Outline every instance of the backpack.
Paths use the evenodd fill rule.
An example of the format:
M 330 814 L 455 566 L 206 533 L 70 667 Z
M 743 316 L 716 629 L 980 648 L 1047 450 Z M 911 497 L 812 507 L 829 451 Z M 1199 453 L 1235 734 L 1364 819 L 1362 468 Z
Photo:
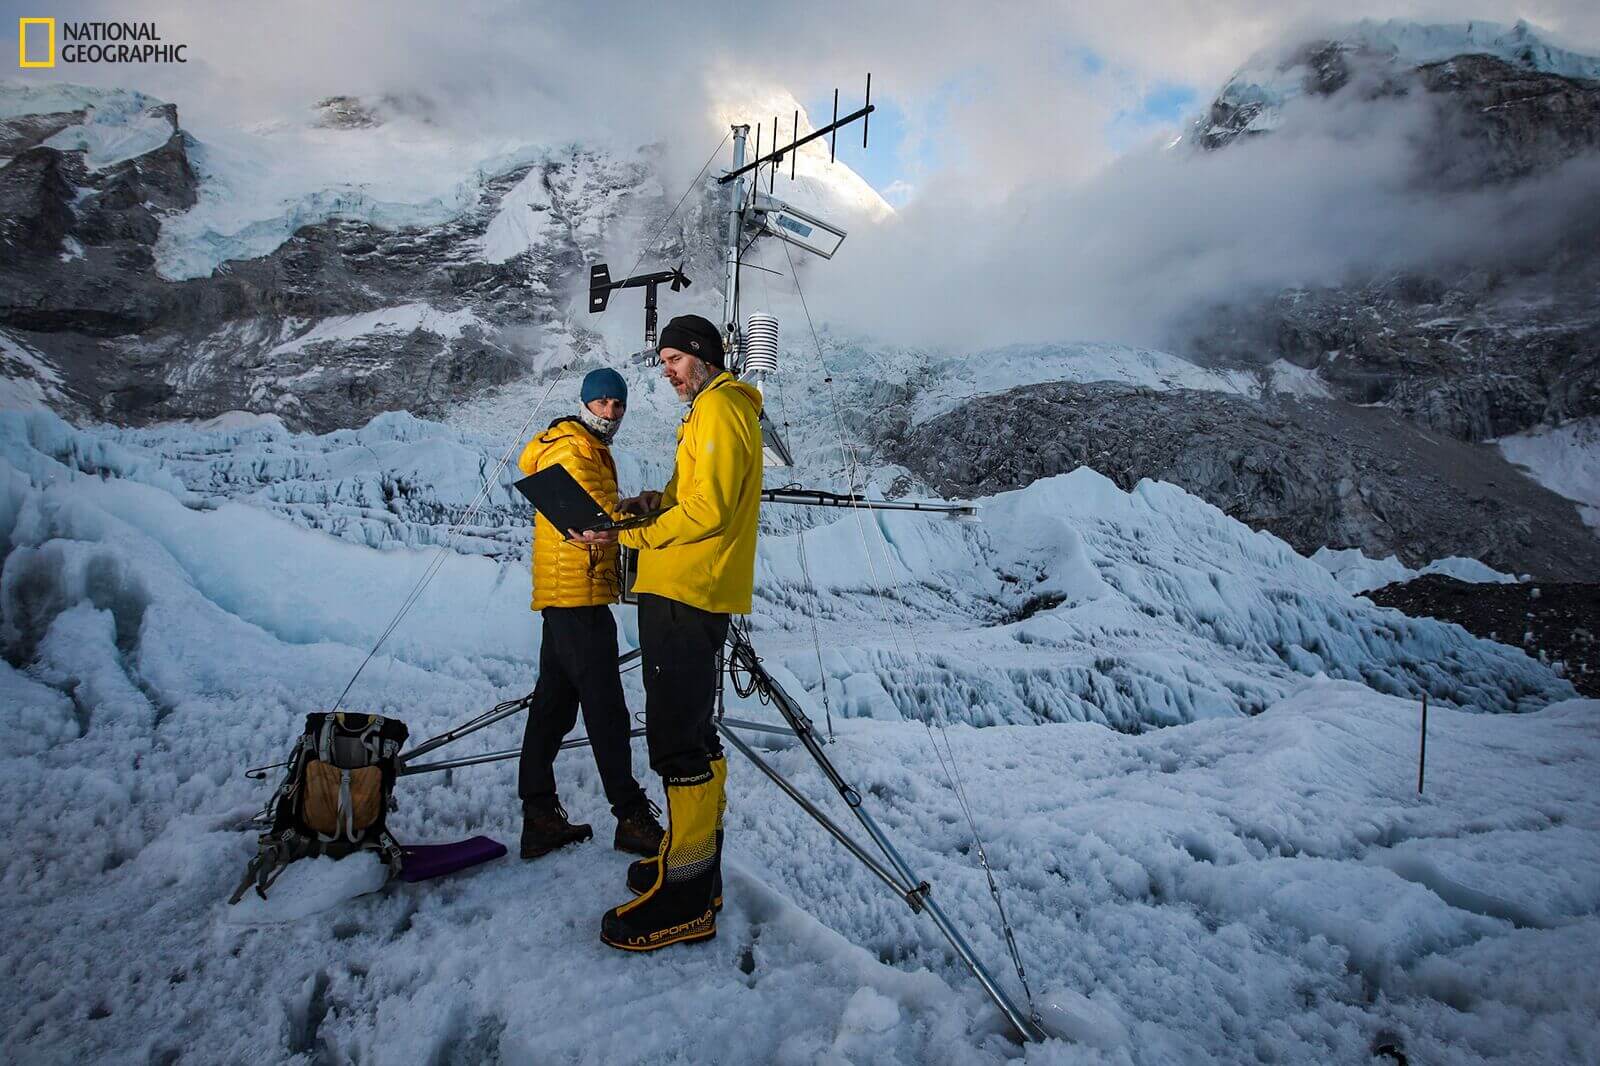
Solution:
M 340 858 L 358 851 L 376 851 L 394 876 L 400 869 L 402 850 L 385 826 L 387 813 L 395 807 L 393 795 L 398 755 L 410 734 L 402 722 L 382 716 L 344 712 L 307 714 L 304 730 L 291 751 L 284 780 L 257 818 L 267 829 L 259 836 L 259 849 L 228 902 L 235 905 L 252 885 L 261 899 L 291 861 L 314 856 Z

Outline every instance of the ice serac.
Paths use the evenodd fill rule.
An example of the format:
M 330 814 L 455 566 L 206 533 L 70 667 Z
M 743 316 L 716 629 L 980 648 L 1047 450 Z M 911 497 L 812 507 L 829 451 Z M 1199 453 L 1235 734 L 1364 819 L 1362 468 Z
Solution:
M 769 660 L 816 702 L 826 696 L 844 716 L 947 719 L 975 724 L 1091 720 L 1136 730 L 1214 716 L 1257 712 L 1318 672 L 1479 710 L 1525 710 L 1570 693 L 1563 681 L 1523 655 L 1441 624 L 1376 609 L 1344 592 L 1326 569 L 1173 486 L 1145 481 L 1128 492 L 1086 468 L 983 501 L 984 522 L 974 525 L 897 512 L 861 520 L 842 514 L 821 527 L 762 538 L 755 623 Z M 0 437 L 10 478 L 6 523 L 13 547 L 2 580 L 8 642 L 29 649 L 48 638 L 56 615 L 82 602 L 120 612 L 121 640 L 145 639 L 132 620 L 155 612 L 186 611 L 222 630 L 245 624 L 333 658 L 357 655 L 383 628 L 381 603 L 397 609 L 429 559 L 409 547 L 436 544 L 479 495 L 490 459 L 473 442 L 408 416 L 386 416 L 360 431 L 294 436 L 275 426 L 84 431 L 39 411 L 0 414 Z M 385 673 L 440 666 L 450 654 L 516 658 L 532 620 L 526 616 L 526 524 L 505 476 L 455 547 L 473 552 L 448 561 L 456 577 L 431 587 L 409 624 L 388 640 Z M 839 633 L 819 663 L 811 642 L 810 613 Z M 448 642 L 427 634 L 442 623 L 457 634 Z

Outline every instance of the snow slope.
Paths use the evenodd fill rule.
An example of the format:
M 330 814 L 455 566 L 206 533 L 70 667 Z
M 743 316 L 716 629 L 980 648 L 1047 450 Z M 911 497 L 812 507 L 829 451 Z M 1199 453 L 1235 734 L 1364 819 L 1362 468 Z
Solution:
M 1515 576 L 1502 573 L 1475 559 L 1454 556 L 1432 561 L 1419 569 L 1408 568 L 1393 555 L 1380 559 L 1367 558 L 1360 549 L 1332 549 L 1325 546 L 1309 557 L 1312 561 L 1326 568 L 1346 591 L 1359 594 L 1393 583 L 1409 581 L 1426 574 L 1439 574 L 1472 583 L 1513 583 L 1518 580 Z
M 1600 745 L 1600 703 L 1566 700 L 1570 688 L 1516 651 L 1354 600 L 1320 567 L 1170 486 L 1146 483 L 1129 494 L 1084 470 L 984 502 L 982 525 L 887 515 L 877 531 L 840 515 L 804 534 L 818 592 L 803 587 L 797 534 L 764 538 L 756 638 L 772 670 L 838 738 L 831 751 L 973 942 L 1008 983 L 1003 944 L 959 807 L 919 715 L 942 720 L 1049 1020 L 1090 1040 L 1028 1048 L 1028 1061 L 1367 1061 L 1375 1041 L 1395 1039 L 1420 1061 L 1580 1061 L 1591 1046 L 1596 996 L 1582 975 L 1600 942 L 1600 805 L 1589 782 Z M 626 857 L 592 844 L 528 866 L 509 859 L 470 875 L 323 906 L 369 874 L 360 864 L 292 869 L 279 886 L 284 910 L 223 904 L 253 844 L 243 825 L 266 795 L 241 769 L 278 760 L 300 716 L 335 697 L 433 555 L 328 526 L 333 537 L 196 481 L 232 439 L 248 462 L 347 462 L 353 479 L 443 440 L 437 494 L 462 493 L 450 432 L 392 415 L 359 432 L 298 439 L 270 422 L 125 433 L 72 429 L 43 412 L 0 414 L 0 689 L 1 961 L 14 977 L 0 989 L 8 1060 L 790 1062 L 1003 1062 L 1015 1055 L 991 1006 L 933 935 L 745 764 L 734 764 L 729 815 L 728 904 L 713 944 L 645 959 L 604 950 L 595 936 L 600 910 L 618 900 Z M 535 642 L 523 559 L 456 554 L 363 675 L 348 705 L 397 715 L 426 737 L 533 685 Z M 404 840 L 516 835 L 515 770 L 505 763 L 405 780 L 393 825 Z M 574 814 L 609 830 L 594 768 L 581 753 L 561 759 L 563 798 Z M 1415 794 L 1416 702 L 1367 687 L 1438 694 L 1430 724 L 1428 793 Z M 831 795 L 802 752 L 779 745 L 771 756 L 809 795 Z M 462 745 L 462 754 L 516 743 L 510 722 Z M 819 608 L 825 707 L 805 607 Z M 729 713 L 770 719 L 771 709 L 733 696 Z M 619 611 L 625 645 L 635 640 L 631 610 Z
M 1558 427 L 1545 427 L 1501 439 L 1496 443 L 1508 460 L 1525 468 L 1536 481 L 1555 492 L 1578 503 L 1585 522 L 1600 533 L 1600 417 L 1572 420 Z
M 1116 381 L 1160 390 L 1197 389 L 1248 395 L 1260 394 L 1257 376 L 1249 372 L 1208 369 L 1163 351 L 1106 343 L 1059 345 L 1013 345 L 925 362 L 910 382 L 916 390 L 911 415 L 914 424 L 927 421 L 978 396 L 995 394 L 1017 387 L 1055 381 L 1089 382 Z
M 201 181 L 196 206 L 164 221 L 155 249 L 159 273 L 172 280 L 206 276 L 226 260 L 255 258 L 270 253 L 300 228 L 337 218 L 364 221 L 383 228 L 438 225 L 476 204 L 484 179 L 540 157 L 540 147 L 509 142 L 468 143 L 422 120 L 401 116 L 374 128 L 334 129 L 293 121 L 255 128 L 192 130 L 188 156 Z
M 372 122 L 329 124 L 313 112 L 247 127 L 185 128 L 187 155 L 200 180 L 196 205 L 164 220 L 155 250 L 160 275 L 176 280 L 206 276 L 227 261 L 268 255 L 301 227 L 338 219 L 364 221 L 386 229 L 440 225 L 479 203 L 486 180 L 547 159 L 553 146 L 510 138 L 461 135 L 432 120 L 425 108 L 389 101 L 375 109 Z M 163 102 L 136 92 L 67 85 L 43 88 L 9 80 L 0 84 L 0 119 L 38 113 L 84 111 L 84 120 L 55 134 L 45 144 L 64 151 L 84 150 L 89 167 L 107 167 L 163 146 L 172 135 L 171 122 L 157 109 Z M 893 213 L 886 201 L 844 163 L 827 164 L 826 149 L 813 145 L 800 153 L 798 178 L 787 195 L 800 206 L 822 210 L 848 224 L 871 223 Z M 545 221 L 537 210 L 546 199 L 538 166 L 503 200 L 481 244 L 484 259 L 497 264 L 540 244 Z M 647 193 L 660 194 L 649 151 L 597 152 L 587 161 L 601 178 L 622 176 Z M 790 113 L 795 100 L 788 93 L 739 93 L 739 102 L 720 109 L 744 121 L 753 114 Z M 708 124 L 713 140 L 727 129 L 721 120 Z M 812 127 L 802 113 L 802 135 Z

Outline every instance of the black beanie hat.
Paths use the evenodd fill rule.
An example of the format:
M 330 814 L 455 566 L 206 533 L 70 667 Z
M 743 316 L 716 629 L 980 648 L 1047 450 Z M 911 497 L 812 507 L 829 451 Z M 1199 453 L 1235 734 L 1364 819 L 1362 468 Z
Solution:
M 682 315 L 674 318 L 663 328 L 659 336 L 657 349 L 672 348 L 686 352 L 719 369 L 725 369 L 725 356 L 720 330 L 706 318 L 696 315 Z

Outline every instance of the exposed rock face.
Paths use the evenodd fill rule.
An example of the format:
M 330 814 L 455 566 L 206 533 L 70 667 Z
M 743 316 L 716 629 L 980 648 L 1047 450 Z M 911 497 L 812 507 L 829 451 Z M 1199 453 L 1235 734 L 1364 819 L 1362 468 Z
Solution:
M 1441 187 L 1468 187 L 1487 182 L 1504 182 L 1544 172 L 1573 157 L 1600 149 L 1600 82 L 1528 70 L 1489 55 L 1462 55 L 1444 62 L 1422 66 L 1417 73 L 1423 88 L 1439 102 L 1439 123 L 1418 157 L 1429 164 L 1425 179 Z
M 1419 177 L 1433 187 L 1456 188 L 1511 180 L 1546 171 L 1568 159 L 1600 148 L 1600 80 L 1542 70 L 1497 55 L 1469 53 L 1408 68 L 1387 54 L 1356 44 L 1318 40 L 1293 51 L 1276 68 L 1279 79 L 1298 72 L 1298 85 L 1289 91 L 1309 97 L 1326 97 L 1346 91 L 1367 100 L 1421 93 L 1434 111 L 1428 139 L 1418 147 Z M 1260 86 L 1236 75 L 1187 133 L 1189 141 L 1205 150 L 1223 149 L 1241 138 L 1268 134 L 1278 125 L 1285 85 Z
M 1262 365 L 1281 358 L 1319 373 L 1337 395 L 1356 404 L 1383 403 L 1424 426 L 1467 441 L 1479 441 L 1600 411 L 1600 203 L 1591 198 L 1548 205 L 1566 225 L 1531 258 L 1519 234 L 1507 233 L 1505 254 L 1495 258 L 1490 269 L 1440 262 L 1434 272 L 1376 278 L 1342 287 L 1291 290 L 1198 311 L 1179 328 L 1174 347 L 1210 364 L 1229 367 Z M 1600 148 L 1600 81 L 1551 73 L 1497 56 L 1472 54 L 1399 70 L 1384 56 L 1324 41 L 1291 56 L 1280 69 L 1302 71 L 1302 92 L 1309 96 L 1356 92 L 1371 96 L 1425 93 L 1436 116 L 1415 151 L 1415 185 L 1442 193 L 1527 183 L 1568 164 L 1586 166 Z M 1203 149 L 1222 149 L 1241 136 L 1268 134 L 1271 94 L 1230 84 L 1190 134 Z
M 1267 400 L 1187 390 L 1161 392 L 1109 383 L 1052 383 L 981 398 L 915 427 L 888 426 L 880 443 L 889 455 L 941 491 L 967 497 L 1004 491 L 1087 464 L 1127 488 L 1147 477 L 1175 483 L 1254 527 L 1268 529 L 1307 555 L 1324 544 L 1361 546 L 1370 556 L 1395 554 L 1411 566 L 1453 554 L 1478 558 L 1499 569 L 1573 581 L 1600 573 L 1600 544 L 1583 525 L 1571 503 L 1537 486 L 1491 449 L 1428 435 L 1390 412 L 1323 400 Z
M 1441 575 L 1425 575 L 1409 582 L 1385 586 L 1367 594 L 1378 605 L 1393 607 L 1415 617 L 1431 617 L 1459 624 L 1474 635 L 1522 648 L 1529 656 L 1561 665 L 1562 671 L 1581 695 L 1600 699 L 1600 585 L 1551 583 L 1493 585 L 1471 584 Z
M 19 151 L 0 171 L 0 327 L 51 359 L 73 408 L 119 424 L 211 415 L 231 409 L 274 410 L 292 427 L 322 430 L 361 424 L 382 411 L 397 409 L 438 417 L 452 404 L 527 372 L 530 339 L 555 328 L 568 348 L 582 354 L 593 339 L 566 321 L 572 288 L 623 211 L 656 211 L 661 194 L 644 164 L 610 161 L 575 147 L 486 180 L 477 204 L 443 225 L 391 230 L 348 220 L 303 227 L 269 256 L 230 263 L 208 277 L 174 283 L 155 273 L 153 251 L 164 216 L 195 204 L 197 184 L 174 107 L 163 104 L 150 112 L 171 124 L 173 136 L 157 150 L 97 171 L 87 166 L 82 151 L 63 151 L 37 143 L 81 119 L 82 112 L 33 117 L 0 130 Z M 540 184 L 549 218 L 543 241 L 502 263 L 486 262 L 479 245 L 503 197 L 527 178 Z M 381 120 L 357 100 L 333 97 L 321 105 L 329 126 L 363 127 Z M 681 236 L 699 219 L 702 205 L 690 203 L 683 230 L 665 236 L 662 255 L 694 262 L 707 257 Z
M 1227 366 L 1251 365 L 1281 358 L 1317 372 L 1338 396 L 1357 404 L 1385 404 L 1418 424 L 1466 441 L 1480 441 L 1600 411 L 1600 259 L 1574 252 L 1556 267 L 1539 275 L 1495 278 L 1479 271 L 1458 275 L 1449 282 L 1407 275 L 1360 287 L 1286 291 L 1269 300 L 1208 311 L 1194 320 L 1188 350 L 1203 362 Z

